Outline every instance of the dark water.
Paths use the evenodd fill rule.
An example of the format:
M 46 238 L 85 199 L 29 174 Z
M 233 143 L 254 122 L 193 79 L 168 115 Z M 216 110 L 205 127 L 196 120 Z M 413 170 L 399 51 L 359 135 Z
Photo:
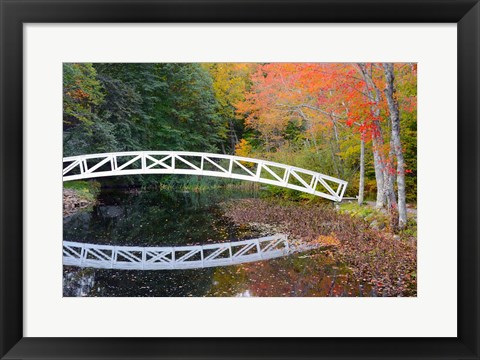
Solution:
M 256 196 L 254 192 L 238 191 L 233 192 L 221 191 L 197 192 L 148 191 L 133 192 L 103 191 L 99 199 L 100 205 L 94 207 L 91 211 L 78 213 L 64 218 L 64 240 L 80 242 L 115 245 L 146 246 L 170 246 L 193 245 L 242 239 L 256 236 L 260 233 L 248 226 L 236 226 L 225 218 L 219 207 L 219 203 L 230 199 L 252 197 Z
M 200 269 L 151 271 L 95 269 L 64 266 L 63 296 L 143 297 L 150 296 L 162 297 L 171 296 L 183 297 L 192 296 L 358 296 L 370 294 L 350 280 L 348 270 L 334 260 L 332 254 L 325 250 L 314 250 L 282 258 L 230 266 Z M 71 241 L 123 245 L 150 246 L 191 245 L 253 238 L 269 234 L 247 224 L 235 225 L 225 217 L 219 204 L 223 201 L 231 201 L 258 196 L 255 192 L 218 190 L 220 191 L 190 192 L 150 191 L 132 193 L 124 192 L 103 192 L 100 196 L 100 204 L 91 209 L 64 218 L 64 239 Z

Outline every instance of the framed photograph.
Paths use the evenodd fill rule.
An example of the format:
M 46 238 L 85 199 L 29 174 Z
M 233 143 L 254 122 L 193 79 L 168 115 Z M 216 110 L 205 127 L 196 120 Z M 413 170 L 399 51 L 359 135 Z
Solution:
M 289 2 L 121 1 L 1 1 L 1 53 L 1 279 L 0 355 L 1 359 L 67 358 L 244 358 L 479 358 L 479 129 L 480 6 L 477 1 L 312 1 Z

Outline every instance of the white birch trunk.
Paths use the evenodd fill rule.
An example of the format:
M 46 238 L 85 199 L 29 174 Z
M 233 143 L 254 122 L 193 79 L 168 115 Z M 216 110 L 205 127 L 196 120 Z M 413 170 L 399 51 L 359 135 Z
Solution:
M 362 205 L 364 201 L 364 194 L 365 174 L 365 163 L 364 159 L 365 155 L 365 143 L 362 137 L 361 141 L 360 158 L 360 175 L 359 186 L 358 205 Z
M 398 197 L 399 227 L 400 229 L 405 228 L 407 221 L 406 196 L 405 183 L 405 165 L 400 135 L 400 120 L 398 104 L 395 96 L 394 75 L 394 68 L 392 63 L 383 63 L 386 80 L 385 92 L 388 104 L 390 115 L 392 132 L 391 139 L 393 143 L 394 150 L 397 160 L 397 175 Z
M 395 172 L 394 159 L 395 155 L 393 142 L 390 140 L 390 149 L 388 157 L 388 161 L 385 168 L 386 180 L 388 184 L 386 188 L 390 190 L 386 193 L 389 208 L 392 212 L 396 211 L 397 207 L 397 202 L 394 189 L 395 189 L 396 171 Z
M 372 147 L 374 162 L 374 166 L 377 189 L 376 208 L 380 209 L 385 207 L 386 199 L 385 184 L 384 177 L 384 173 L 382 165 L 382 162 L 380 154 L 378 150 L 379 145 L 375 139 L 372 139 Z

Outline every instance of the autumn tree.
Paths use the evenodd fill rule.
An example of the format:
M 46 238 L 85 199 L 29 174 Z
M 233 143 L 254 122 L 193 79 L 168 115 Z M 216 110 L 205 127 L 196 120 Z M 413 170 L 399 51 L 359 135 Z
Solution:
M 371 63 L 345 64 L 275 63 L 261 65 L 252 76 L 252 86 L 244 101 L 237 105 L 237 112 L 245 116 L 246 125 L 258 131 L 263 143 L 262 147 L 267 154 L 283 152 L 283 148 L 289 144 L 287 129 L 293 127 L 300 130 L 300 134 L 297 138 L 319 155 L 324 163 L 327 148 L 331 156 L 332 173 L 344 178 L 350 173 L 357 174 L 359 181 L 358 191 L 360 204 L 364 202 L 365 173 L 370 173 L 366 161 L 371 157 L 365 152 L 367 146 L 371 148 L 376 187 L 376 206 L 381 209 L 387 205 L 393 216 L 400 205 L 398 224 L 403 228 L 405 221 L 405 204 L 404 189 L 405 177 L 397 176 L 400 171 L 397 158 L 401 155 L 400 130 L 391 122 L 393 109 L 389 104 L 389 93 L 387 89 L 392 88 L 395 94 L 397 79 L 386 76 L 384 65 Z M 407 90 L 416 82 L 415 78 L 406 73 L 401 75 L 400 81 Z M 409 95 L 402 94 L 401 100 L 414 114 L 415 100 Z M 355 152 L 358 157 L 356 164 L 347 159 Z M 399 190 L 399 206 L 394 186 L 398 184 Z M 355 151 L 350 151 L 356 140 L 358 145 Z
M 218 105 L 218 114 L 225 123 L 223 136 L 226 141 L 225 147 L 222 142 L 222 149 L 224 153 L 234 153 L 244 130 L 244 118 L 236 113 L 236 105 L 245 101 L 245 95 L 251 86 L 250 75 L 259 66 L 254 63 L 207 63 L 203 66 L 208 70 L 212 77 L 213 83 L 213 89 Z
M 252 77 L 252 90 L 246 97 L 246 101 L 237 107 L 238 112 L 245 114 L 247 126 L 254 128 L 260 133 L 267 152 L 280 148 L 290 141 L 287 133 L 298 128 L 303 136 L 297 136 L 306 146 L 314 148 L 319 155 L 322 147 L 319 143 L 321 141 L 330 154 L 334 171 L 339 177 L 344 175 L 342 160 L 339 155 L 340 151 L 340 136 L 341 128 L 345 126 L 345 108 L 335 106 L 337 100 L 336 93 L 331 91 L 331 87 L 327 80 L 336 81 L 334 76 L 329 77 L 325 76 L 326 72 L 322 64 L 307 64 L 276 63 L 263 65 Z

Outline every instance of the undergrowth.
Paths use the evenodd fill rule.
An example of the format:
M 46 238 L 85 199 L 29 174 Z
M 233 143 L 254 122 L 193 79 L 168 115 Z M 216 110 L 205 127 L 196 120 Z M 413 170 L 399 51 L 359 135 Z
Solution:
M 73 181 L 68 181 L 63 184 L 64 189 L 69 189 L 74 190 L 79 197 L 87 201 L 91 202 L 95 201 L 100 191 L 101 186 L 99 182 L 95 181 L 85 181 L 75 180 Z

